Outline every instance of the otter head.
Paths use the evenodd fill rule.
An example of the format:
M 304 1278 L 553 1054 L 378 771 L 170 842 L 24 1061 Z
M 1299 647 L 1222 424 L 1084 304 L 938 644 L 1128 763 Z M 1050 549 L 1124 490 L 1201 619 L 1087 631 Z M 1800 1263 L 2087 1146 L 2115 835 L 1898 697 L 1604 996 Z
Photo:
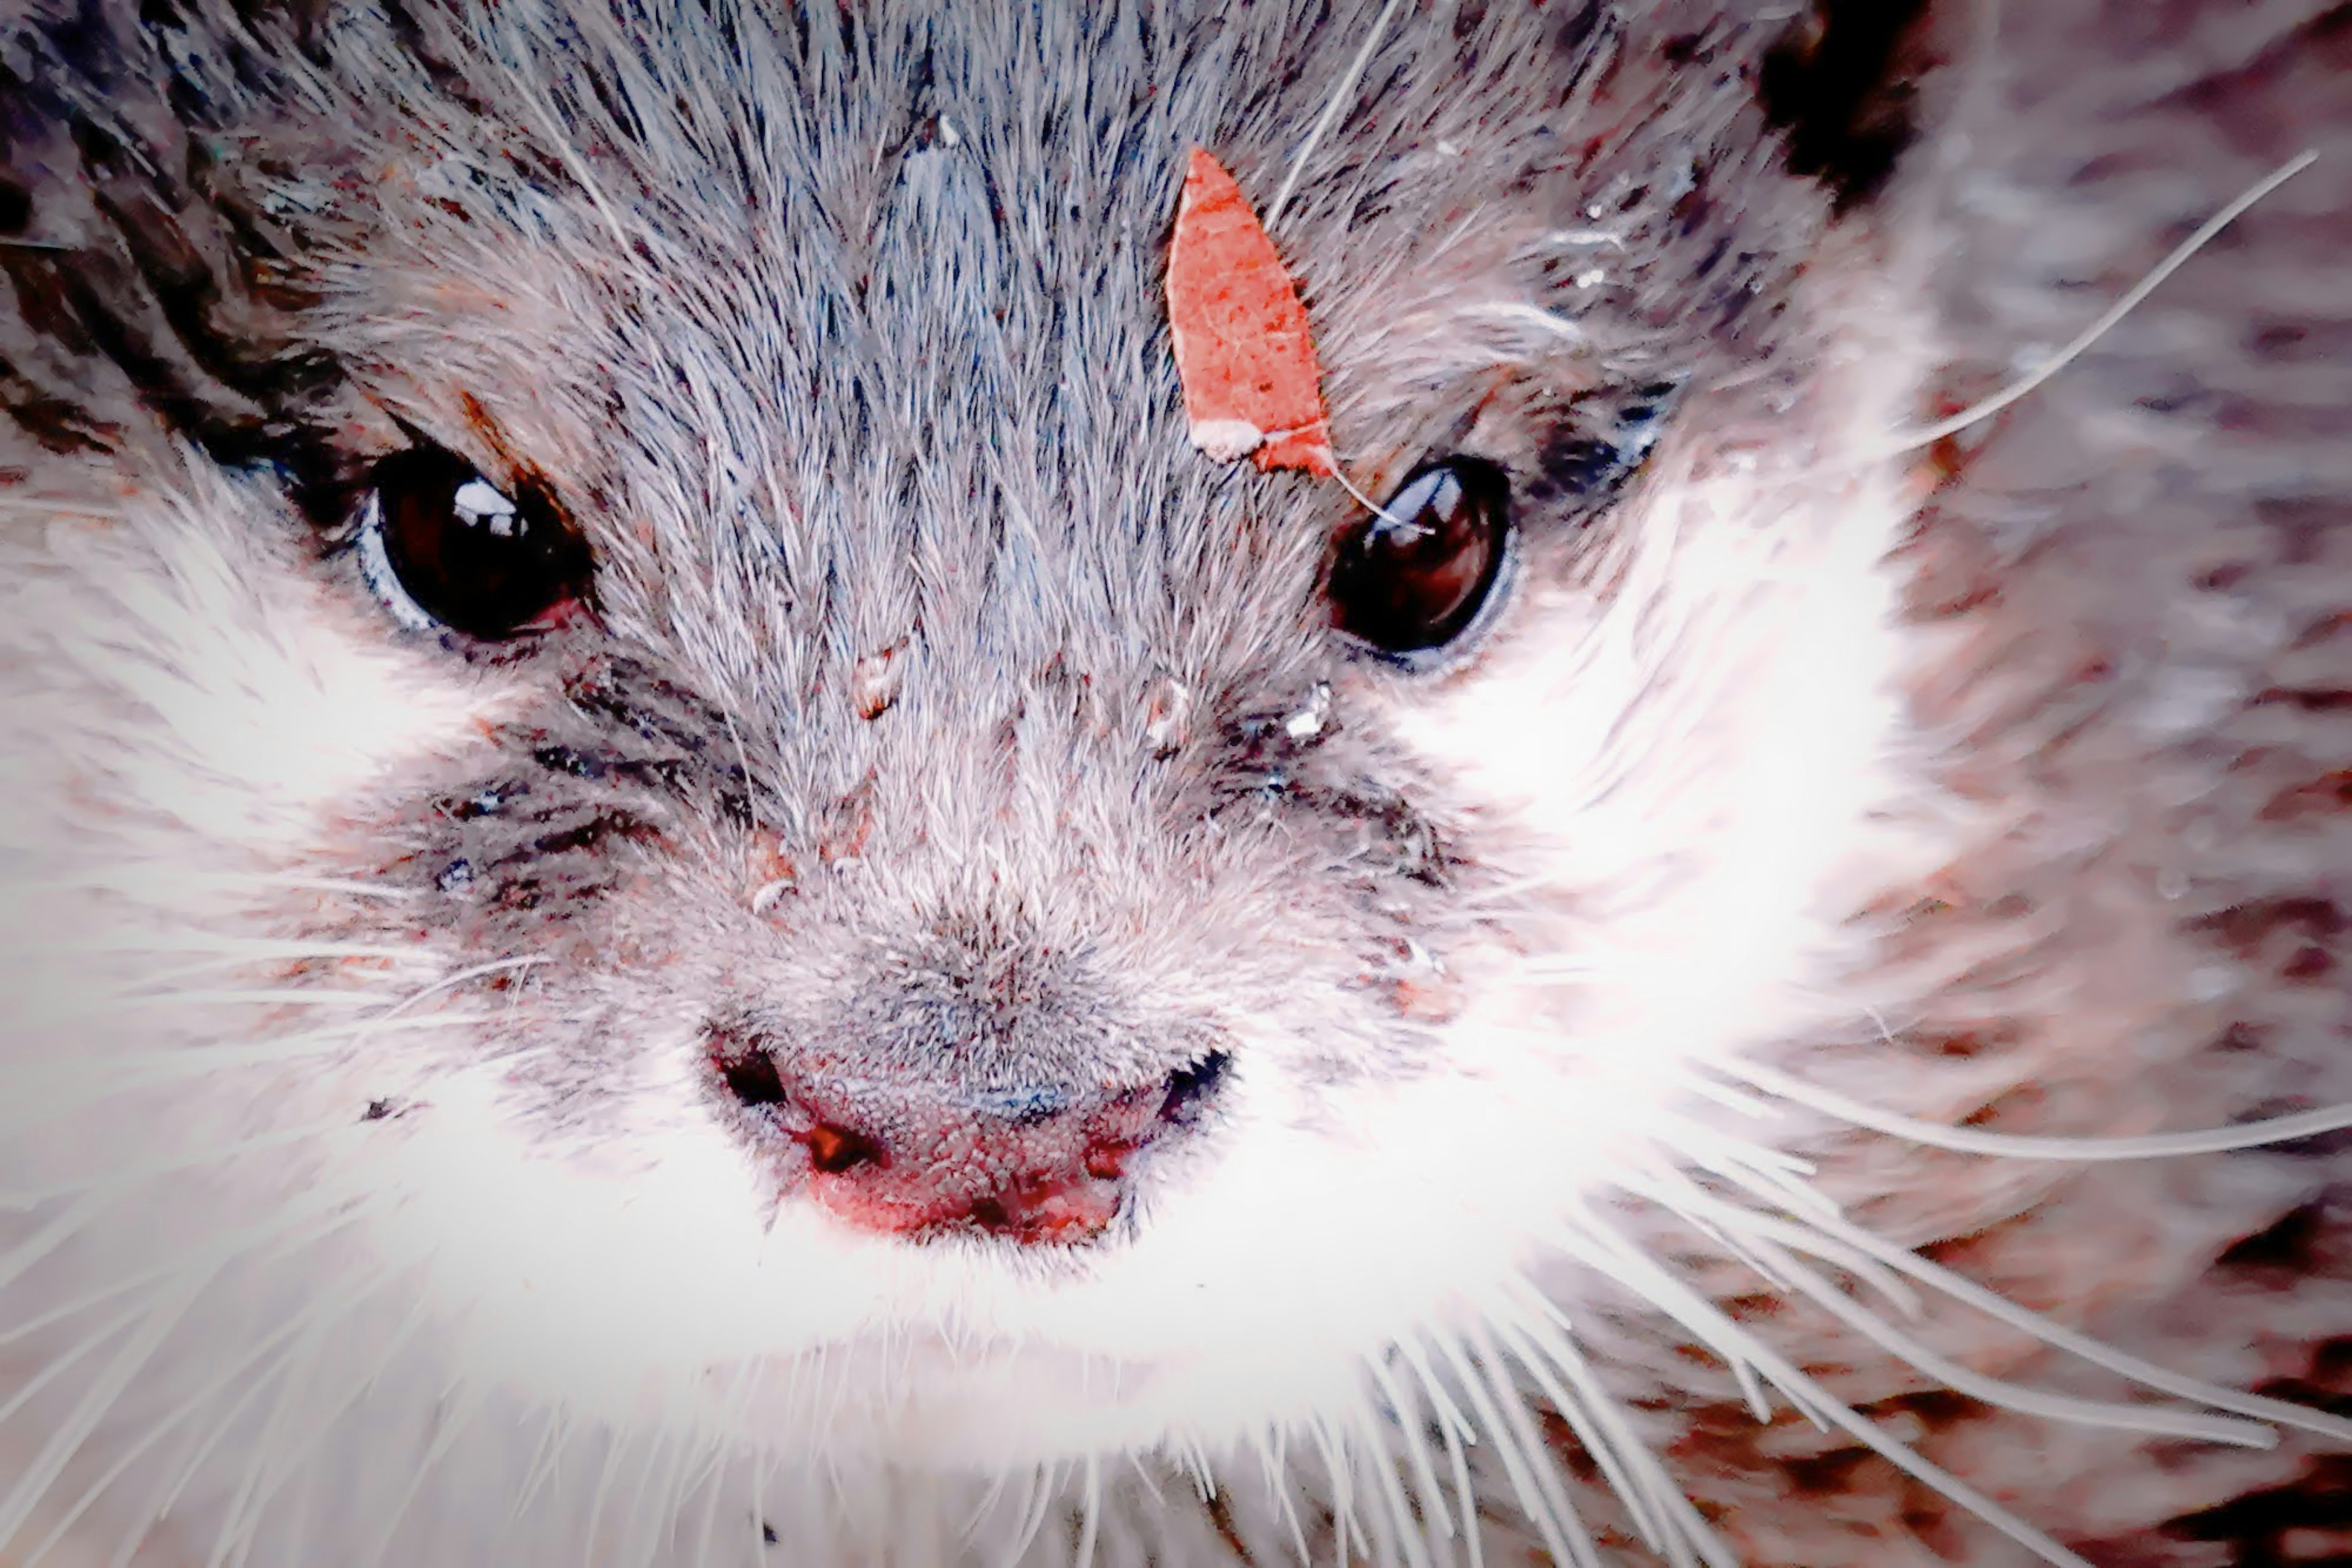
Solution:
M 1853 910 L 1949 844 L 1889 823 L 1905 744 L 1891 548 L 1908 494 L 1885 440 L 1909 411 L 1922 349 L 1821 182 L 1792 171 L 1755 88 L 1777 28 L 1683 5 L 1161 16 L 1113 7 L 712 13 L 511 3 L 205 25 L 163 13 L 111 25 L 122 65 L 29 56 L 18 87 L 72 137 L 23 131 L 18 161 L 55 167 L 8 255 L 28 340 L 81 332 L 101 350 L 23 405 L 45 485 L 16 628 L 44 758 L 16 782 L 14 849 L 76 890 L 16 911 L 82 957 L 23 974 L 25 1061 L 57 1056 L 42 1159 L 138 1189 L 89 1247 L 208 1261 L 253 1302 L 323 1276 L 375 1303 L 354 1367 L 417 1366 L 572 1422 L 773 1458 L 982 1472 L 1379 1431 L 1452 1388 L 1507 1433 L 1480 1378 L 1518 1361 L 1573 1411 L 1601 1410 L 1558 1307 L 1632 1293 L 1714 1322 L 1622 1205 L 1724 1183 L 1798 1190 L 1794 1171 L 1706 1127 L 1712 1068 L 1852 1009 Z M 1160 289 L 1179 184 L 1194 145 L 1232 168 L 1304 287 L 1341 468 L 1358 489 L 1209 461 L 1188 444 Z M 233 1362 L 310 1320 L 229 1309 L 205 1321 Z M 1629 1467 L 1641 1447 L 1599 1415 L 1579 1434 Z

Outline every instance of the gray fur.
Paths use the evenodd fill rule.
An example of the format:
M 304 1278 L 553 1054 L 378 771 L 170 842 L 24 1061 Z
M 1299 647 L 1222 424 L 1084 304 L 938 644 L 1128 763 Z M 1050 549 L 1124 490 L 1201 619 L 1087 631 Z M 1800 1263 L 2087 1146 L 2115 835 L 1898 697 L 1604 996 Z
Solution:
M 255 858 L 341 889 L 301 905 L 257 900 L 217 923 L 406 955 L 463 1027 L 386 1031 L 290 1091 L 361 1150 L 347 1166 L 301 1145 L 320 1192 L 352 1204 L 440 1114 L 435 1086 L 495 1062 L 548 1159 L 649 1176 L 640 1141 L 714 1124 L 766 1171 L 773 1135 L 707 1081 L 680 1095 L 674 1040 L 749 1041 L 786 1068 L 921 1085 L 957 1103 L 1124 1092 L 1227 1052 L 1244 1081 L 1280 1080 L 1292 1128 L 1343 1144 L 1364 1098 L 1445 1078 L 1444 969 L 1499 931 L 1606 953 L 1615 887 L 1516 927 L 1533 833 L 1411 748 L 1404 721 L 1481 678 L 1478 658 L 1421 678 L 1374 667 L 1332 637 L 1318 594 L 1329 541 L 1358 514 L 1335 486 L 1211 465 L 1188 446 L 1160 298 L 1185 151 L 1209 147 L 1267 204 L 1374 23 L 1378 6 L 35 4 L 0 29 L 0 394 L 26 582 L 54 570 L 42 528 L 119 508 L 127 560 L 178 496 L 206 528 L 251 530 L 257 558 L 486 717 L 465 743 L 384 769 L 282 853 Z M 1874 201 L 1796 172 L 1756 94 L 1788 7 L 1666 2 L 1402 7 L 1273 236 L 1302 279 L 1343 459 L 1376 494 L 1429 454 L 1468 451 L 1513 476 L 1526 594 L 1550 606 L 1634 593 L 1639 543 L 1620 532 L 1652 449 L 1794 446 L 1832 422 L 1847 271 L 1915 290 L 1949 339 L 1937 391 L 1988 388 L 2022 340 L 2063 337 L 2084 273 L 2104 286 L 2291 150 L 2242 102 L 2289 104 L 2339 141 L 2342 25 L 2289 5 L 2141 20 L 1937 15 L 1917 38 L 1930 136 Z M 2001 1126 L 2102 1126 L 2119 1084 L 2179 1125 L 2342 1098 L 2340 366 L 2348 316 L 2309 237 L 2341 233 L 2344 156 L 2250 224 L 2238 266 L 2275 312 L 2213 305 L 2192 280 L 1965 455 L 1901 567 L 1920 632 L 1906 810 L 1969 823 L 1928 889 L 1873 888 L 1836 1025 L 1774 1048 L 1818 1079 L 1958 1121 L 2002 1105 Z M 642 1432 L 436 1361 L 446 1303 L 377 1284 L 365 1242 L 245 1259 L 66 1471 L 78 1483 L 320 1281 L 350 1288 L 350 1343 L 267 1413 L 221 1415 L 227 1458 L 198 1476 L 183 1520 L 127 1496 L 180 1460 L 126 1458 L 100 1520 L 201 1562 L 244 1530 L 257 1561 L 359 1560 L 370 1542 L 305 1542 L 300 1511 L 382 1529 L 393 1562 L 752 1561 L 755 1479 L 786 1441 Z M 2340 1235 L 2340 1144 L 2078 1182 L 1817 1131 L 1825 1186 L 1903 1245 L 1978 1249 L 1978 1273 L 2229 1384 L 2316 1398 L 2341 1339 L 2342 1246 L 2305 1240 L 2259 1292 L 2231 1291 L 2228 1243 L 2315 1215 Z M 1589 1268 L 1545 1275 L 1608 1385 L 1734 1548 L 1758 1563 L 2011 1550 L 1847 1437 L 1757 1420 L 1707 1352 Z M 2166 1521 L 2293 1478 L 2284 1461 L 2068 1438 L 1961 1401 L 1814 1310 L 1765 1290 L 1682 1215 L 1627 1200 L 1626 1234 L 1760 1321 L 1840 1396 L 2045 1524 L 2116 1560 L 2200 1561 Z M 518 658 L 381 626 L 340 543 L 368 462 L 421 433 L 500 479 L 545 483 L 598 563 L 594 625 Z M 1075 1461 L 1042 1483 L 1040 1552 L 1092 1541 L 1106 1562 L 1259 1560 L 1349 1545 L 1345 1481 L 1296 1454 L 1196 1489 L 1183 1438 Z M 953 1557 L 911 1521 L 985 1512 L 982 1481 L 850 1459 L 845 1518 L 807 1465 L 765 1517 L 788 1552 Z M 1148 1241 L 1230 1152 L 1215 1107 L 1153 1151 L 1103 1254 Z M 1643 737 L 1673 730 L 1700 656 L 1665 658 L 1614 721 L 1626 791 L 1676 787 Z M 257 1215 L 246 1166 L 160 1197 L 162 1237 L 228 1232 Z M 27 1185 L 139 1150 L 0 1131 L 0 1171 Z M 1637 1551 L 1632 1516 L 1533 1394 L 1606 1552 Z M 1498 1541 L 1541 1534 L 1497 1442 L 1475 1458 Z M 822 1361 L 828 1410 L 897 1398 L 912 1373 Z M 58 618 L 5 646 L 21 668 L 103 630 Z M 325 962 L 276 977 L 288 1007 L 357 983 Z M 1937 1321 L 1918 1331 L 2004 1368 L 2023 1352 Z M 1083 1252 L 1006 1271 L 1051 1283 L 1094 1267 Z M 297 1430 L 321 1435 L 310 1468 L 275 1469 Z

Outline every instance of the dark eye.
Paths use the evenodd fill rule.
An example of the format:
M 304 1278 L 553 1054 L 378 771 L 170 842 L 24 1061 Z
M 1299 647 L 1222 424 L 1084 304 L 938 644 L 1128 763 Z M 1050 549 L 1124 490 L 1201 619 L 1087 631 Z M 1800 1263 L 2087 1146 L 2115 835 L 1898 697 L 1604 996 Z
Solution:
M 1464 634 L 1474 623 L 1501 578 L 1509 547 L 1508 480 L 1499 467 L 1478 459 L 1456 457 L 1425 466 L 1409 476 L 1382 508 L 1388 516 L 1371 516 L 1341 540 L 1328 576 L 1328 595 L 1337 627 L 1386 653 L 1406 657 L 1444 647 Z
M 483 640 L 499 640 L 556 628 L 587 605 L 593 567 L 585 544 L 542 486 L 525 482 L 510 495 L 498 489 L 462 458 L 438 447 L 421 446 L 384 458 L 374 467 L 357 523 L 362 563 L 371 584 L 397 619 L 417 630 L 449 630 Z

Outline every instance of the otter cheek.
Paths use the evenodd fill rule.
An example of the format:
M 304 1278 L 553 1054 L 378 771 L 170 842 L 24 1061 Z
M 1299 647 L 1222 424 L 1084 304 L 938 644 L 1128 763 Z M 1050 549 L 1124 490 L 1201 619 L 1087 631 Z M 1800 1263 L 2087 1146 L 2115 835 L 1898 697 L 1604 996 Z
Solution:
M 432 648 L 390 645 L 365 612 L 319 583 L 298 542 L 303 523 L 273 488 L 192 464 L 171 490 L 149 490 L 128 519 L 65 524 L 50 531 L 52 574 L 37 578 L 19 616 L 54 639 L 47 669 L 56 721 L 47 730 L 85 766 L 79 799 L 57 803 L 67 813 L 99 805 L 126 832 L 134 819 L 173 833 L 175 857 L 195 848 L 287 861 L 301 860 L 394 778 L 465 746 L 515 698 L 512 679 L 459 668 Z

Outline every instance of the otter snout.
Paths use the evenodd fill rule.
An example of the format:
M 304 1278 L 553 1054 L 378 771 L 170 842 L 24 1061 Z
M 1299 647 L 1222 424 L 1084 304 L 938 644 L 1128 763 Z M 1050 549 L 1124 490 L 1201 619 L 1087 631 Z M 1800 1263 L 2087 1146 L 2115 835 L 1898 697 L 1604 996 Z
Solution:
M 969 1089 L 940 1078 L 877 1078 L 851 1069 L 794 1061 L 760 1040 L 715 1033 L 710 1060 L 727 1099 L 739 1108 L 753 1144 L 783 1176 L 787 1191 L 857 1229 L 920 1241 L 953 1234 L 982 1235 L 1022 1245 L 1075 1245 L 1094 1240 L 1110 1226 L 1127 1199 L 1138 1154 L 1195 1126 L 1214 1101 L 1225 1079 L 1228 1058 L 1217 1051 L 1141 1083 L 1075 1087 L 1045 1083 Z

